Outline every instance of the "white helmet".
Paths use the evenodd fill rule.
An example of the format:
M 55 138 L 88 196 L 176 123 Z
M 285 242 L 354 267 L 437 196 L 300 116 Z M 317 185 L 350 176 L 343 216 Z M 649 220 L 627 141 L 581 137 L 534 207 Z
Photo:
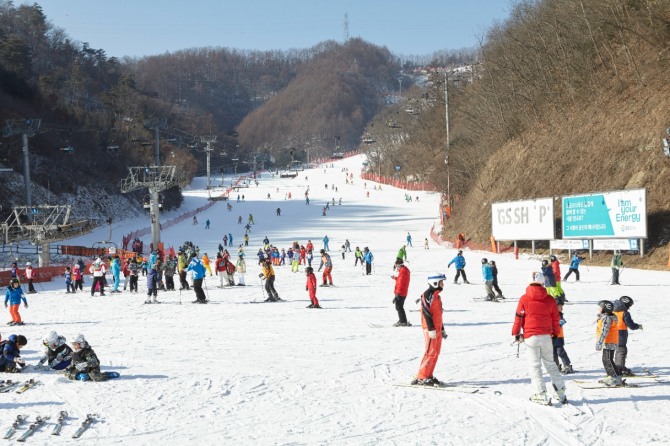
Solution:
M 428 284 L 434 288 L 438 287 L 439 282 L 442 281 L 446 280 L 446 276 L 444 274 L 440 273 L 433 273 L 435 274 L 430 274 L 427 279 Z
M 26 262 L 26 266 L 32 266 L 31 262 Z
M 44 336 L 43 339 L 43 344 L 47 347 L 53 350 L 57 345 L 59 336 L 58 335 L 55 331 L 51 331 L 51 332 Z
M 543 273 L 538 271 L 536 271 L 531 273 L 531 278 L 530 283 L 532 284 L 534 283 L 539 284 L 544 286 L 545 282 L 545 279 Z
M 80 344 L 81 348 L 85 348 L 88 344 L 84 336 L 85 335 L 80 334 L 74 339 L 73 344 L 75 343 Z

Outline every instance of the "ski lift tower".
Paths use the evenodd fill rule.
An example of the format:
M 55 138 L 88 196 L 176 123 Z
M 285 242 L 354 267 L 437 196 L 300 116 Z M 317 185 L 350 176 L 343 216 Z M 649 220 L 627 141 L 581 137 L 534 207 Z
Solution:
M 121 181 L 121 193 L 127 193 L 139 189 L 148 188 L 150 196 L 150 211 L 152 238 L 152 243 L 155 250 L 160 242 L 160 224 L 159 193 L 164 190 L 177 185 L 176 176 L 176 166 L 172 166 L 129 167 L 129 176 Z
M 211 190 L 211 179 L 210 175 L 211 155 L 212 147 L 211 149 L 211 144 L 216 142 L 217 138 L 215 135 L 209 135 L 205 136 L 201 136 L 201 142 L 206 144 L 205 150 L 207 154 L 207 161 L 206 165 L 207 169 L 207 190 Z
M 11 120 L 5 120 L 6 124 L 3 133 L 4 138 L 20 134 L 22 137 L 23 148 L 24 168 L 24 177 L 25 191 L 26 207 L 32 207 L 30 172 L 29 157 L 29 151 L 28 138 L 34 136 L 38 131 L 41 125 L 41 119 L 15 119 Z

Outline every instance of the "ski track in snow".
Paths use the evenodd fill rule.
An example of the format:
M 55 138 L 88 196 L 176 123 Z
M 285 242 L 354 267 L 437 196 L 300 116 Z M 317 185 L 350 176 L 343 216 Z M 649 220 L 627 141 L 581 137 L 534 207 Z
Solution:
M 538 406 L 527 399 L 533 393 L 527 372 L 524 347 L 511 346 L 511 327 L 518 299 L 524 291 L 531 271 L 539 269 L 539 256 L 496 255 L 465 250 L 470 285 L 452 286 L 453 270 L 445 267 L 456 251 L 431 244 L 425 251 L 422 242 L 438 219 L 438 194 L 410 192 L 421 201 L 405 202 L 405 192 L 386 185 L 381 192 L 357 177 L 363 158 L 359 156 L 334 162 L 335 168 L 305 170 L 297 179 L 278 179 L 264 172 L 258 186 L 240 190 L 246 201 L 238 204 L 233 193 L 232 213 L 221 202 L 199 215 L 197 227 L 186 221 L 161 233 L 164 243 L 177 247 L 189 239 L 212 257 L 224 233 L 233 232 L 236 247 L 245 235 L 236 217 L 255 215 L 247 255 L 246 287 L 218 288 L 217 276 L 205 278 L 210 305 L 192 305 L 193 291 L 159 293 L 160 305 L 144 305 L 146 281 L 140 276 L 140 293 L 89 297 L 89 293 L 65 294 L 62 279 L 37 286 L 38 294 L 28 296 L 30 308 L 20 310 L 28 325 L 1 329 L 2 336 L 22 332 L 30 342 L 21 355 L 34 365 L 41 356 L 41 337 L 52 329 L 72 340 L 79 333 L 84 333 L 101 360 L 102 369 L 120 371 L 121 378 L 101 383 L 70 382 L 61 375 L 30 370 L 20 375 L 4 375 L 3 380 L 37 378 L 43 383 L 23 394 L 0 394 L 0 430 L 4 433 L 18 414 L 30 415 L 17 434 L 17 438 L 37 415 L 50 415 L 53 421 L 61 409 L 70 412 L 60 437 L 50 435 L 51 422 L 28 440 L 33 444 L 74 444 L 71 436 L 88 412 L 101 415 L 78 441 L 84 444 L 178 445 L 189 441 L 199 445 L 242 444 L 259 445 L 472 445 L 590 445 L 670 443 L 670 388 L 666 380 L 670 326 L 664 318 L 670 273 L 624 269 L 621 287 L 608 286 L 609 268 L 582 265 L 582 283 L 563 283 L 570 304 L 565 307 L 566 348 L 577 374 L 566 376 L 567 398 L 584 413 L 574 417 L 568 408 Z M 585 390 L 571 383 L 572 379 L 599 379 L 603 374 L 601 354 L 594 350 L 596 303 L 603 298 L 615 299 L 624 294 L 635 298 L 632 315 L 646 330 L 629 333 L 629 368 L 648 368 L 661 377 L 638 388 Z M 311 239 L 318 251 L 325 234 L 329 235 L 335 287 L 316 290 L 323 310 L 306 309 L 305 273 L 291 273 L 289 266 L 276 267 L 278 294 L 288 302 L 248 305 L 264 299 L 255 254 L 264 236 L 280 248 Z M 413 379 L 425 348 L 416 298 L 424 290 L 426 274 L 443 271 L 448 277 L 443 294 L 447 334 L 434 375 L 445 382 L 484 387 L 475 394 L 433 391 L 392 386 Z M 411 284 L 405 307 L 412 327 L 391 327 L 397 318 L 393 305 L 392 263 L 409 230 L 415 247 L 408 247 Z M 495 258 L 506 303 L 472 302 L 483 294 L 480 257 Z M 347 237 L 353 248 L 369 246 L 375 257 L 374 275 L 364 276 L 349 252 L 343 262 L 339 249 Z M 185 191 L 184 207 L 161 218 L 165 220 L 207 203 L 206 178 L 196 178 Z M 115 222 L 113 239 L 148 225 L 147 218 Z M 88 246 L 107 237 L 107 227 L 67 243 Z M 345 184 L 342 166 L 354 173 L 354 185 Z M 327 217 L 320 214 L 327 199 L 331 204 Z M 306 206 L 303 193 L 309 186 L 311 204 Z M 343 206 L 332 205 L 332 198 L 342 198 Z M 567 272 L 567 259 L 562 254 L 562 268 Z M 209 217 L 212 229 L 203 229 Z M 291 191 L 293 200 L 283 199 Z

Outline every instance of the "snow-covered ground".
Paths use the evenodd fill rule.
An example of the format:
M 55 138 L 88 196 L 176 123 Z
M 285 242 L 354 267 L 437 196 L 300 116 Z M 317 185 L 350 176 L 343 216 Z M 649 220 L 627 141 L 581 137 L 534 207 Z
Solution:
M 87 413 L 97 412 L 101 418 L 78 441 L 85 444 L 119 444 L 276 445 L 539 444 L 670 444 L 670 387 L 667 383 L 670 325 L 666 316 L 670 273 L 624 269 L 619 287 L 609 286 L 610 269 L 582 264 L 582 282 L 563 285 L 571 305 L 565 306 L 567 351 L 577 372 L 567 378 L 567 397 L 584 414 L 576 416 L 559 407 L 542 407 L 527 401 L 532 392 L 522 345 L 519 358 L 510 333 L 517 301 L 527 285 L 529 273 L 539 268 L 539 259 L 466 251 L 467 272 L 472 285 L 452 285 L 454 270 L 446 268 L 455 251 L 432 244 L 424 251 L 423 242 L 437 218 L 438 195 L 414 192 L 420 201 L 405 202 L 405 192 L 385 185 L 380 192 L 358 178 L 361 156 L 335 162 L 333 168 L 308 170 L 295 179 L 280 179 L 264 173 L 259 186 L 243 190 L 246 202 L 234 204 L 230 213 L 222 201 L 199 216 L 198 227 L 187 221 L 162 233 L 163 242 L 176 247 L 188 239 L 213 257 L 224 233 L 232 232 L 237 246 L 245 231 L 236 218 L 255 215 L 248 255 L 247 287 L 219 290 L 215 276 L 205 279 L 209 305 L 192 305 L 193 291 L 160 293 L 161 305 L 143 305 L 145 284 L 140 278 L 140 295 L 122 294 L 90 298 L 88 293 L 66 295 L 63 280 L 37 286 L 38 294 L 28 296 L 30 308 L 20 310 L 28 325 L 1 329 L 4 338 L 13 333 L 25 334 L 30 342 L 21 355 L 34 365 L 41 355 L 41 337 L 52 329 L 72 340 L 79 333 L 86 335 L 106 369 L 121 372 L 121 378 L 103 383 L 69 382 L 57 374 L 28 371 L 18 378 L 38 378 L 43 384 L 23 394 L 0 394 L 0 433 L 20 414 L 56 417 L 64 409 L 71 415 L 59 438 L 44 428 L 27 441 L 33 444 L 72 444 L 71 435 Z M 628 365 L 635 370 L 648 368 L 661 378 L 638 380 L 639 388 L 584 390 L 570 382 L 574 379 L 596 379 L 604 375 L 599 352 L 594 351 L 596 304 L 600 299 L 617 299 L 624 294 L 635 298 L 632 315 L 646 330 L 630 333 Z M 323 310 L 306 309 L 305 273 L 293 274 L 287 266 L 277 268 L 277 290 L 286 303 L 252 304 L 263 299 L 254 255 L 266 235 L 275 246 L 287 248 L 290 242 L 312 240 L 318 250 L 326 233 L 330 239 L 335 287 L 317 289 Z M 427 273 L 446 272 L 449 278 L 443 293 L 447 337 L 434 375 L 446 382 L 485 386 L 473 395 L 393 386 L 411 381 L 425 348 L 416 299 L 425 288 Z M 406 307 L 412 327 L 394 328 L 392 264 L 409 230 L 415 243 L 407 249 L 412 277 Z M 484 294 L 479 261 L 483 256 L 496 259 L 506 303 L 489 303 L 472 301 Z M 347 237 L 353 246 L 369 247 L 376 258 L 374 275 L 364 276 L 349 252 L 343 261 L 338 250 Z M 205 179 L 197 179 L 187 191 L 183 211 L 206 204 Z M 144 219 L 115 223 L 114 238 L 149 225 Z M 87 246 L 108 236 L 106 228 L 71 242 Z M 320 214 L 325 201 L 342 197 L 342 205 L 331 206 L 326 217 Z M 343 167 L 354 173 L 354 185 L 346 185 Z M 309 185 L 311 205 L 305 205 L 304 192 Z M 208 218 L 212 229 L 203 229 Z

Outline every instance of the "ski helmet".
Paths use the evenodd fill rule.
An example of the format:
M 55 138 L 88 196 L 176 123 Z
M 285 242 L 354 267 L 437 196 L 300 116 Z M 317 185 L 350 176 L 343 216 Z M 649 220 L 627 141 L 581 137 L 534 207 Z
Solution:
M 457 255 L 462 255 L 462 250 L 458 250 Z
M 544 276 L 542 273 L 543 272 L 535 271 L 531 273 L 531 279 L 530 283 L 533 284 L 533 283 L 541 285 L 544 285 L 545 281 Z
M 43 344 L 47 347 L 53 350 L 57 346 L 58 342 L 58 334 L 54 331 L 52 331 L 43 337 Z
M 81 348 L 85 348 L 88 344 L 84 336 L 85 335 L 80 334 L 74 339 L 73 344 L 79 344 Z
M 552 262 L 557 260 L 557 257 L 554 255 L 550 255 L 550 257 L 549 257 Z
M 311 267 L 307 267 L 306 269 L 305 267 L 305 272 L 308 274 L 312 274 L 313 272 L 313 268 Z
M 623 296 L 618 300 L 626 306 L 626 308 L 630 308 L 634 303 L 633 299 L 631 297 L 627 296 Z
M 430 287 L 436 288 L 439 286 L 439 282 L 442 281 L 446 280 L 446 276 L 444 274 L 440 273 L 433 273 L 435 274 L 431 274 L 427 277 L 427 281 Z
M 19 284 L 20 284 L 19 280 L 16 278 L 15 278 L 10 281 L 10 285 Z
M 601 300 L 598 304 L 598 306 L 602 309 L 602 313 L 608 314 L 612 314 L 613 309 L 614 307 L 612 302 L 607 300 Z
M 488 259 L 486 258 L 482 258 L 481 261 L 482 264 L 484 264 L 488 263 Z
M 541 264 L 543 265 L 541 266 L 548 266 L 548 262 L 549 264 L 548 260 L 544 259 L 546 260 L 542 260 Z
M 32 263 L 30 262 L 26 262 L 26 266 L 32 266 Z

